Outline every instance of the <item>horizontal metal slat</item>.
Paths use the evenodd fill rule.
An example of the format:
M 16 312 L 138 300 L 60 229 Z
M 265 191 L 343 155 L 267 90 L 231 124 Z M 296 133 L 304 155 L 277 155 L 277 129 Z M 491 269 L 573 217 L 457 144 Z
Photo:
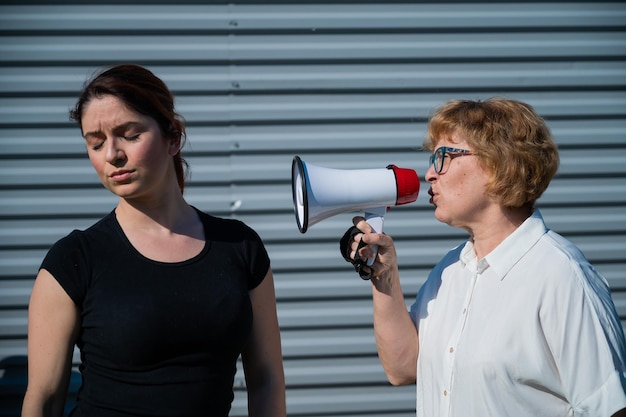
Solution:
M 200 154 L 218 155 L 231 154 L 275 154 L 302 155 L 304 159 L 313 158 L 312 163 L 322 165 L 337 152 L 336 158 L 343 158 L 347 163 L 351 158 L 345 158 L 345 152 L 354 152 L 356 147 L 364 151 L 388 152 L 392 150 L 414 151 L 416 156 L 426 133 L 426 122 L 408 120 L 404 123 L 375 123 L 333 124 L 271 125 L 216 127 L 205 127 L 191 126 L 187 128 L 188 143 L 183 150 L 184 157 Z M 19 155 L 20 159 L 29 155 L 72 156 L 87 158 L 85 145 L 78 126 L 70 128 L 46 128 L 4 129 L 0 142 L 0 155 Z M 617 148 L 626 146 L 623 133 L 626 129 L 626 117 L 618 119 L 547 120 L 557 143 L 560 147 L 601 148 Z M 374 155 L 362 157 L 374 159 Z M 326 151 L 322 156 L 320 150 Z
M 552 204 L 579 204 L 586 205 L 591 204 L 595 205 L 608 204 L 623 204 L 626 200 L 626 182 L 621 178 L 606 178 L 598 179 L 592 178 L 588 179 L 582 178 L 569 179 L 557 178 L 551 182 L 551 184 L 539 200 L 539 204 L 545 205 Z
M 150 5 L 150 11 L 146 12 L 145 6 L 116 5 L 114 12 L 107 5 L 26 5 L 4 6 L 0 7 L 0 23 L 4 30 L 19 31 L 35 31 L 100 30 L 133 30 L 159 27 L 165 31 L 175 29 L 228 29 L 231 18 L 232 8 L 225 5 L 197 6 Z
M 99 186 L 98 188 L 78 189 L 52 189 L 30 190 L 26 189 L 10 190 L 0 190 L 0 199 L 3 203 L 0 207 L 0 216 L 40 216 L 57 215 L 65 217 L 75 215 L 102 215 L 111 211 L 117 205 L 117 197 Z M 186 194 L 190 203 L 210 213 L 226 213 L 230 212 L 234 196 L 229 186 L 212 186 L 209 193 L 207 188 L 190 187 Z M 270 190 L 260 190 L 261 194 L 251 195 L 246 201 L 276 197 Z M 263 207 L 256 206 L 257 211 Z M 276 205 L 270 201 L 270 205 Z M 262 194 L 265 191 L 269 194 Z
M 528 89 L 546 88 L 555 89 L 559 88 L 602 87 L 623 85 L 626 74 L 626 67 L 620 62 L 604 61 L 579 62 L 573 67 L 570 62 L 529 62 L 509 63 L 505 62 L 477 63 L 400 63 L 327 65 L 323 64 L 230 66 L 224 65 L 174 66 L 149 66 L 158 76 L 162 78 L 176 95 L 194 94 L 199 91 L 214 92 L 246 92 L 314 90 L 321 91 L 376 90 L 403 89 L 446 90 L 523 88 Z M 42 67 L 10 67 L 0 68 L 0 91 L 7 93 L 50 93 L 65 94 L 79 91 L 84 80 L 90 78 L 97 68 L 80 66 L 64 67 Z
M 608 149 L 574 149 L 576 150 L 564 149 L 560 150 L 560 164 L 558 172 L 559 175 L 579 175 L 588 176 L 609 175 L 617 177 L 622 177 L 626 176 L 626 147 L 607 150 Z
M 303 271 L 320 268 L 320 261 L 325 269 L 342 270 L 349 267 L 341 256 L 338 247 L 338 240 L 330 242 L 311 242 L 303 238 L 302 241 L 276 244 L 270 242 L 266 245 L 271 256 L 273 267 L 277 270 L 283 269 L 299 271 Z M 403 264 L 415 267 L 422 267 L 431 265 L 450 249 L 459 244 L 459 240 L 445 239 L 437 242 L 424 241 L 426 246 L 406 243 L 396 245 L 398 257 Z M 336 239 L 344 232 L 346 228 L 341 228 Z M 302 253 L 307 253 L 306 257 L 302 258 Z
M 10 276 L 11 277 L 17 276 L 34 277 L 37 275 L 38 269 L 47 251 L 48 250 L 2 250 L 0 253 L 0 277 Z
M 25 337 L 27 333 L 27 314 L 26 310 L 12 310 L 8 309 L 0 311 L 0 338 L 16 337 L 18 338 Z
M 408 90 L 421 89 L 426 90 L 483 89 L 488 90 L 514 88 L 536 89 L 546 87 L 552 89 L 568 87 L 623 85 L 626 69 L 621 62 L 581 62 L 574 67 L 569 63 L 552 62 L 514 63 L 491 62 L 490 64 L 457 62 L 444 64 L 432 63 L 409 64 L 405 63 L 383 64 L 328 65 L 306 64 L 285 66 L 279 65 L 266 66 L 248 65 L 229 68 L 228 76 L 224 75 L 227 90 L 239 92 L 314 90 L 318 91 L 331 90 L 384 90 L 399 89 Z M 180 76 L 168 77 L 168 72 L 163 72 L 164 79 L 171 80 L 168 84 L 176 91 L 183 91 L 192 84 Z M 196 82 L 194 87 L 210 88 L 215 83 L 212 79 L 214 70 L 192 78 L 188 81 L 211 77 L 205 82 Z
M 626 210 L 620 210 L 613 207 L 580 207 L 573 206 L 569 207 L 540 207 L 540 211 L 548 227 L 553 230 L 564 235 L 579 234 L 619 234 L 621 233 L 626 234 Z
M 281 329 L 282 347 L 284 358 L 308 358 L 331 357 L 342 357 L 371 355 L 376 349 L 375 341 L 373 332 L 371 328 L 355 328 L 335 329 L 331 328 L 323 329 L 299 328 L 301 329 Z
M 27 341 L 25 337 L 21 339 L 0 339 L 0 358 L 6 361 L 10 361 L 14 363 L 21 363 L 26 364 L 27 355 Z
M 0 280 L 0 305 L 7 308 L 13 308 L 17 309 L 21 308 L 25 308 L 28 304 L 34 280 L 34 275 L 33 279 L 13 280 Z
M 298 388 L 324 388 L 329 386 L 370 385 L 388 386 L 389 384 L 379 360 L 374 346 L 372 354 L 366 357 L 336 358 L 329 358 L 287 359 L 283 361 L 287 389 Z M 242 363 L 240 359 L 237 363 L 237 370 L 234 383 L 234 387 L 245 389 L 246 385 Z
M 355 298 L 366 299 L 372 296 L 372 291 L 370 283 L 361 279 L 352 268 L 350 264 L 346 263 L 343 268 L 336 271 L 325 271 L 313 270 L 306 272 L 293 273 L 278 270 L 274 273 L 276 292 L 279 302 L 299 301 L 305 299 L 346 299 Z M 400 271 L 402 285 L 407 295 L 416 293 L 428 275 L 429 269 L 424 268 L 416 269 L 409 269 L 400 264 Z
M 380 149 L 380 153 L 398 149 L 416 151 L 421 148 L 426 132 L 426 123 L 415 119 L 419 117 L 426 118 L 434 108 L 425 114 L 416 113 L 416 118 L 403 123 L 373 123 L 369 121 L 357 122 L 350 124 L 326 124 L 270 125 L 218 127 L 188 127 L 187 132 L 189 142 L 183 153 L 206 152 L 222 152 L 229 151 L 233 154 L 244 153 L 294 153 L 304 152 L 315 155 L 323 149 L 325 158 L 331 157 L 333 153 L 354 152 L 356 146 L 363 150 L 375 150 Z M 564 120 L 547 119 L 547 122 L 556 141 L 559 146 L 615 147 L 626 146 L 623 133 L 626 128 L 626 117 L 601 120 L 590 119 Z M 563 117 L 565 114 L 550 114 L 549 117 Z M 82 147 L 82 140 L 76 131 L 76 135 Z M 15 144 L 23 142 L 17 138 Z M 3 143 L 0 138 L 0 152 Z M 321 163 L 325 159 L 321 159 L 316 163 Z
M 4 247 L 35 246 L 49 246 L 75 229 L 83 230 L 95 223 L 99 220 L 100 217 L 67 219 L 60 218 L 52 219 L 14 220 L 0 220 L 0 246 Z
M 325 123 L 350 121 L 350 123 L 388 120 L 394 123 L 403 118 L 407 123 L 420 117 L 425 118 L 437 107 L 454 96 L 448 93 L 428 94 L 402 93 L 392 94 L 315 94 L 293 95 L 237 96 L 215 96 L 209 97 L 185 96 L 178 99 L 178 110 L 189 123 L 222 123 L 227 120 L 230 124 L 244 123 Z M 544 118 L 567 117 L 590 117 L 623 118 L 626 113 L 626 96 L 621 91 L 599 92 L 595 91 L 575 92 L 512 92 L 502 91 L 498 94 L 530 103 Z M 40 124 L 67 124 L 67 109 L 73 106 L 74 99 L 66 98 L 0 98 L 0 126 L 10 127 L 16 124 L 27 124 L 31 127 L 36 127 Z M 458 98 L 469 98 L 464 95 Z
M 626 127 L 626 118 L 601 120 L 596 120 L 580 118 L 576 120 L 552 120 L 548 119 L 547 122 L 557 143 L 561 147 L 573 146 L 588 147 L 621 147 L 626 145 L 623 134 L 623 132 Z
M 626 37 L 620 32 L 570 32 L 531 33 L 515 33 L 514 40 L 503 41 L 502 33 L 465 33 L 460 37 L 457 33 L 369 34 L 295 34 L 287 37 L 283 35 L 165 35 L 73 36 L 6 36 L 0 46 L 0 63 L 16 63 L 54 61 L 84 65 L 88 62 L 140 62 L 144 61 L 161 62 L 189 61 L 204 62 L 265 62 L 276 61 L 285 62 L 321 60 L 371 60 L 409 59 L 425 61 L 440 60 L 503 60 L 529 56 L 534 58 L 579 57 L 591 57 L 605 59 L 609 57 L 623 57 L 623 51 L 626 46 Z
M 163 31 L 174 30 L 227 30 L 235 32 L 249 30 L 308 30 L 313 32 L 336 29 L 342 30 L 412 28 L 448 29 L 471 28 L 479 29 L 519 27 L 523 28 L 546 27 L 591 27 L 599 25 L 622 25 L 626 11 L 621 3 L 595 3 L 590 2 L 566 5 L 559 3 L 502 4 L 495 8 L 489 4 L 456 4 L 453 13 L 443 4 L 395 4 L 393 8 L 380 4 L 327 4 L 323 6 L 302 4 L 296 5 L 283 4 L 279 5 L 151 5 L 150 13 L 146 13 L 144 7 L 129 5 L 117 5 L 115 14 L 107 6 L 89 5 L 75 5 L 1 6 L 0 11 L 0 27 L 13 31 L 44 30 L 48 31 L 91 30 L 128 31 L 130 21 L 134 30 L 148 29 L 157 27 Z
M 415 416 L 415 385 L 397 387 L 389 386 L 361 387 L 335 387 L 320 389 L 290 389 L 287 395 L 287 411 L 289 416 L 325 416 L 334 417 L 374 415 L 377 413 L 386 417 L 395 416 L 399 413 L 411 413 Z M 243 417 L 248 415 L 245 406 L 245 394 L 241 392 L 236 392 L 231 414 L 235 417 Z
M 377 356 L 375 354 L 371 357 L 341 358 L 307 359 L 305 360 L 286 360 L 284 365 L 286 382 L 288 386 L 321 386 L 328 385 L 330 380 L 333 385 L 348 385 L 379 384 L 383 385 L 387 383 L 387 379 Z
M 227 114 L 232 122 L 241 121 L 311 121 L 326 122 L 336 120 L 348 119 L 354 122 L 387 119 L 394 121 L 400 119 L 413 120 L 417 117 L 426 117 L 437 107 L 450 98 L 450 94 L 413 94 L 409 93 L 387 94 L 373 94 L 364 95 L 356 94 L 326 94 L 250 96 L 215 97 L 210 100 L 200 97 L 181 97 L 178 102 L 179 111 L 190 121 L 208 121 L 219 115 Z M 550 92 L 516 93 L 501 91 L 503 95 L 524 101 L 534 106 L 538 113 L 547 118 L 567 116 L 624 116 L 626 112 L 626 96 L 621 92 Z
M 308 301 L 300 301 L 296 303 L 283 303 L 278 306 L 278 317 L 281 328 L 317 328 L 338 327 L 343 328 L 355 326 L 372 326 L 372 311 L 371 300 L 367 300 L 346 300 L 336 301 L 330 300 Z

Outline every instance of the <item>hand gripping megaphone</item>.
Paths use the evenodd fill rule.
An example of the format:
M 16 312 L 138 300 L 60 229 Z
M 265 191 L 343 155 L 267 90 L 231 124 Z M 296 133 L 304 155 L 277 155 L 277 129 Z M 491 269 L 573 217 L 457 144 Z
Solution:
M 376 233 L 382 233 L 384 216 L 389 207 L 406 204 L 416 201 L 420 185 L 417 173 L 413 170 L 390 165 L 382 169 L 362 169 L 352 170 L 327 168 L 304 163 L 299 156 L 294 156 L 292 164 L 292 194 L 297 224 L 301 233 L 305 233 L 309 227 L 329 217 L 345 212 L 362 211 L 367 222 Z M 367 261 L 368 266 L 374 262 L 374 256 Z

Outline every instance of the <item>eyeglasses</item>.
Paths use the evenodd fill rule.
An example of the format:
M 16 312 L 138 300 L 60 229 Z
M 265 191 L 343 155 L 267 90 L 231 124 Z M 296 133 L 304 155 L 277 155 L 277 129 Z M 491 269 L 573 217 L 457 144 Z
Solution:
M 446 155 L 451 160 L 457 157 L 469 155 L 472 155 L 471 151 L 463 149 L 452 148 L 443 146 L 438 148 L 430 155 L 429 166 L 434 164 L 434 169 L 437 174 L 441 174 L 444 168 L 445 161 Z

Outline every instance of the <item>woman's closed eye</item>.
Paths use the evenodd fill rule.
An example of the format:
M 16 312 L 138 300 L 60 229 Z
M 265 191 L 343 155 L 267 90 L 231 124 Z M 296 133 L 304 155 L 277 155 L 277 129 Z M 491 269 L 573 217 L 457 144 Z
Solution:
M 127 141 L 135 141 L 139 139 L 140 135 L 139 133 L 137 134 L 123 135 L 122 138 Z

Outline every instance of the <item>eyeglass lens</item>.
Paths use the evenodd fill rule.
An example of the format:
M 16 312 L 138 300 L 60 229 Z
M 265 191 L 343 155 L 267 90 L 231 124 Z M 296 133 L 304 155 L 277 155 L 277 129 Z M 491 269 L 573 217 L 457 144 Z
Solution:
M 431 155 L 430 160 L 430 164 L 434 166 L 434 171 L 440 174 L 443 168 L 443 164 L 445 155 L 445 149 L 443 148 L 439 148 Z

